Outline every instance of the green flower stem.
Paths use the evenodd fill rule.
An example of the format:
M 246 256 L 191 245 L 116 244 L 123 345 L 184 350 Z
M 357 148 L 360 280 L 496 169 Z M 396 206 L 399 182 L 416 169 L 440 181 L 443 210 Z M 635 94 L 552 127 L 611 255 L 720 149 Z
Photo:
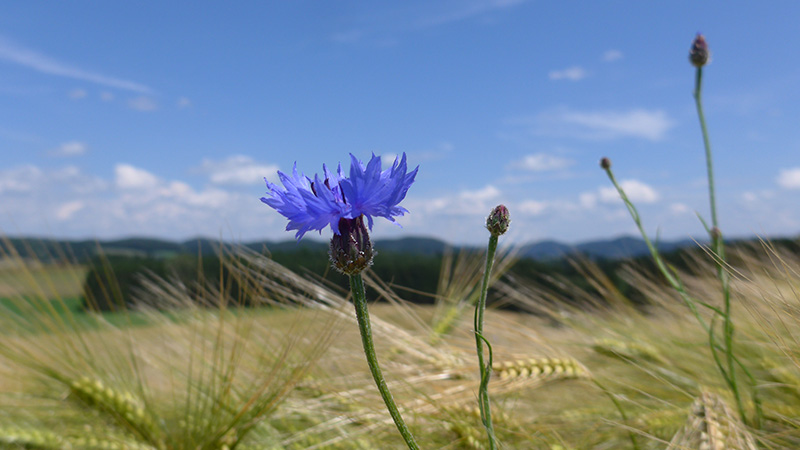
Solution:
M 482 284 L 481 293 L 475 308 L 474 325 L 477 353 L 481 376 L 481 380 L 479 392 L 479 404 L 482 422 L 486 429 L 491 450 L 495 450 L 497 447 L 496 438 L 493 427 L 488 390 L 488 385 L 491 373 L 491 348 L 483 336 L 483 331 L 484 313 L 486 305 L 486 301 L 491 272 L 498 243 L 498 236 L 492 234 L 489 240 L 487 251 L 486 264 Z M 485 364 L 483 346 L 485 340 L 490 352 L 488 364 Z
M 701 128 L 704 143 L 709 186 L 709 195 L 712 224 L 713 227 L 719 227 L 716 207 L 715 186 L 713 174 L 713 168 L 712 155 L 709 136 L 707 129 L 703 110 L 701 94 L 702 94 L 702 67 L 696 68 L 696 80 L 694 94 L 693 94 L 695 101 Z
M 710 232 L 714 252 L 717 256 L 717 276 L 720 281 L 723 295 L 723 335 L 727 369 L 727 381 L 736 401 L 742 420 L 746 420 L 740 392 L 738 386 L 736 375 L 736 363 L 734 353 L 734 325 L 732 320 L 730 286 L 729 274 L 725 269 L 726 262 L 724 241 L 720 231 L 717 213 L 712 153 L 709 136 L 704 115 L 702 100 L 702 66 L 696 68 L 694 97 L 702 134 L 706 159 L 708 183 L 712 228 Z M 756 427 L 760 427 L 762 421 L 757 390 L 754 386 L 752 392 L 753 400 L 756 407 Z
M 415 441 L 413 436 L 404 421 L 395 403 L 392 395 L 381 372 L 378 362 L 373 341 L 364 287 L 362 278 L 360 274 L 356 274 L 349 277 L 354 304 L 363 346 L 369 367 L 374 380 L 389 412 L 395 424 L 410 450 L 418 450 L 419 448 Z

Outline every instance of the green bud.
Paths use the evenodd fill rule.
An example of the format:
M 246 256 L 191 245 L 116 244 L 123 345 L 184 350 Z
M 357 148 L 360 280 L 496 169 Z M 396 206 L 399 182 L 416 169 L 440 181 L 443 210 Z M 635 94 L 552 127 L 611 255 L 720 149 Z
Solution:
M 353 219 L 341 218 L 338 225 L 340 233 L 333 236 L 330 243 L 329 256 L 334 268 L 340 272 L 347 275 L 355 275 L 361 272 L 372 264 L 374 253 L 368 232 L 364 223 L 363 215 Z
M 501 204 L 495 207 L 487 218 L 486 223 L 486 227 L 493 236 L 499 236 L 503 234 L 508 230 L 510 222 L 510 215 L 506 206 Z

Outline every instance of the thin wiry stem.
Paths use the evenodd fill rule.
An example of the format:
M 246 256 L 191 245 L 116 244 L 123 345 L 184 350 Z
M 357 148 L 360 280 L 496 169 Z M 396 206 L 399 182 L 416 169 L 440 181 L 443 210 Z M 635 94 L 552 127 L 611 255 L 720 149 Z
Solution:
M 362 278 L 360 274 L 350 275 L 350 285 L 363 346 L 370 371 L 387 408 L 398 430 L 411 450 L 419 450 L 413 436 L 402 417 L 389 390 L 378 363 L 372 336 L 371 328 L 364 287 Z
M 627 415 L 615 395 L 612 393 L 602 384 L 594 377 L 592 375 L 591 381 L 609 398 L 616 408 L 620 414 L 623 420 L 627 425 L 628 419 Z M 639 450 L 640 448 L 633 432 L 629 428 L 628 434 L 632 444 L 634 450 Z
M 486 300 L 490 277 L 498 242 L 498 236 L 492 234 L 488 243 L 486 262 L 480 296 L 475 308 L 474 325 L 477 353 L 481 377 L 479 393 L 479 405 L 482 422 L 486 429 L 491 450 L 495 450 L 497 446 L 496 438 L 493 427 L 488 390 L 488 385 L 491 374 L 491 347 L 483 335 L 483 331 L 484 313 L 486 305 Z M 483 347 L 484 341 L 489 349 L 489 363 L 485 364 Z
M 734 353 L 734 335 L 735 329 L 732 319 L 730 285 L 729 275 L 725 269 L 726 262 L 724 241 L 719 226 L 716 201 L 712 152 L 702 104 L 702 66 L 698 66 L 696 70 L 694 97 L 705 150 L 712 229 L 710 231 L 713 250 L 717 256 L 717 276 L 720 281 L 723 295 L 723 337 L 727 368 L 726 380 L 735 399 L 742 420 L 746 421 L 745 411 L 738 386 L 736 374 L 736 365 Z M 761 423 L 759 408 L 756 408 L 756 426 Z M 754 403 L 759 404 L 757 389 L 753 389 Z

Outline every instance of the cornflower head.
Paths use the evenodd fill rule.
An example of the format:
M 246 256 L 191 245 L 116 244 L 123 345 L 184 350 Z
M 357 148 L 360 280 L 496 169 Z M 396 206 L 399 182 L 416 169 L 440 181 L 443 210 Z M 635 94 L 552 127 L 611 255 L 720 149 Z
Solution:
M 374 222 L 374 217 L 382 217 L 395 223 L 395 217 L 403 215 L 409 211 L 398 205 L 404 198 L 418 171 L 418 167 L 409 172 L 404 152 L 401 157 L 396 159 L 390 168 L 381 171 L 381 158 L 373 154 L 366 165 L 351 154 L 350 175 L 345 177 L 340 164 L 334 173 L 323 164 L 323 175 L 315 174 L 312 179 L 298 172 L 295 163 L 291 175 L 278 172 L 282 187 L 265 180 L 268 190 L 268 197 L 262 197 L 261 201 L 273 208 L 289 220 L 285 230 L 297 230 L 295 236 L 298 241 L 309 231 L 315 230 L 320 232 L 329 225 L 334 234 L 331 244 L 331 259 L 337 269 L 347 274 L 357 273 L 370 265 L 372 258 L 372 248 L 366 226 L 371 230 Z

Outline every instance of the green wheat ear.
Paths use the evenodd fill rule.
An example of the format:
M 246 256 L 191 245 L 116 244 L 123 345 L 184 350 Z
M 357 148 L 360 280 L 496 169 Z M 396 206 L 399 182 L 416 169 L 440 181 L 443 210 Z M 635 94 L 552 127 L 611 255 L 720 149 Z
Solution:
M 16 446 L 20 448 L 54 449 L 54 450 L 66 448 L 69 444 L 59 435 L 50 431 L 37 428 L 13 427 L 0 427 L 0 443 Z
M 157 450 L 157 448 L 143 443 L 133 441 L 128 438 L 116 438 L 100 435 L 95 435 L 88 431 L 85 435 L 71 436 L 63 436 L 50 430 L 33 427 L 15 427 L 0 427 L 0 444 L 7 444 L 19 448 L 27 448 L 43 450 L 62 450 L 66 449 L 97 450 Z
M 157 448 L 163 447 L 163 439 L 161 430 L 158 426 L 156 420 L 144 407 L 141 401 L 128 392 L 115 390 L 109 387 L 100 380 L 82 376 L 80 379 L 72 381 L 69 386 L 72 394 L 87 406 L 110 415 L 124 427 L 132 430 L 146 441 L 155 444 Z
M 494 363 L 492 369 L 500 380 L 510 381 L 534 378 L 539 379 L 560 379 L 583 378 L 587 377 L 588 375 L 583 366 L 574 359 L 570 358 L 532 358 L 532 359 L 509 361 L 501 363 Z
M 606 356 L 618 358 L 627 361 L 643 361 L 659 363 L 667 362 L 655 347 L 646 343 L 626 342 L 614 339 L 602 339 L 595 342 L 592 348 L 596 352 Z

